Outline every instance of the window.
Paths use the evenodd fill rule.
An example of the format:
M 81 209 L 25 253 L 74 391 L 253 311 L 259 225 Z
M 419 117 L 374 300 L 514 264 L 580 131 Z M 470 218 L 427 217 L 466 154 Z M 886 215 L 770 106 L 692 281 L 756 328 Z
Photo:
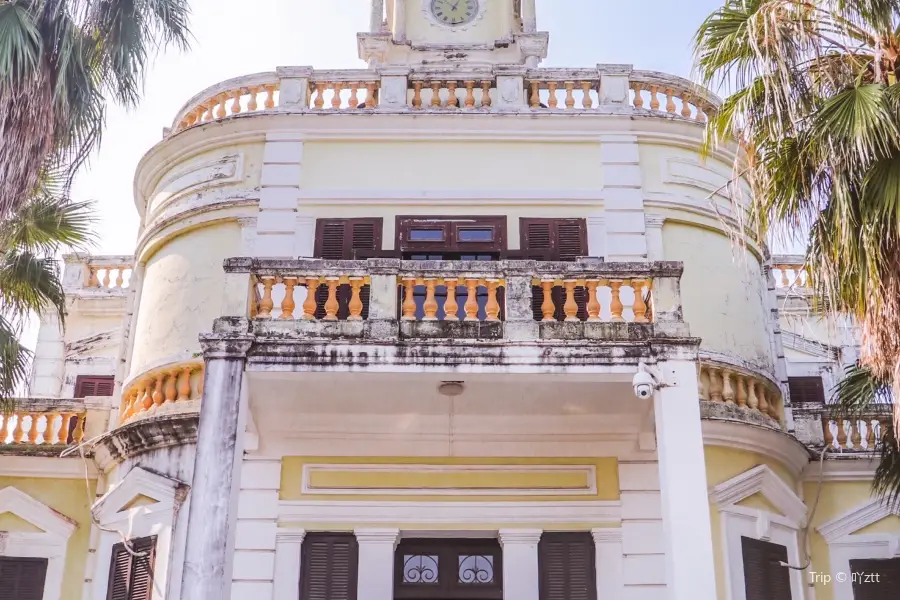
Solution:
M 355 536 L 351 534 L 323 533 L 308 533 L 303 541 L 301 553 L 301 584 L 300 596 L 302 600 L 356 600 L 357 593 L 358 546 Z
M 44 558 L 32 558 L 0 557 L 0 600 L 42 600 L 44 592 L 44 587 L 48 565 L 48 560 Z
M 317 219 L 314 253 L 315 258 L 335 260 L 360 260 L 378 255 L 381 251 L 383 220 L 379 218 L 358 218 L 354 219 Z M 341 285 L 338 290 L 337 298 L 339 303 L 338 318 L 344 321 L 349 315 L 349 305 L 352 295 L 352 291 L 350 285 Z M 317 304 L 316 319 L 323 319 L 326 313 L 325 306 L 328 296 L 328 288 L 321 284 L 316 292 Z M 360 297 L 363 303 L 362 317 L 367 320 L 369 308 L 370 286 L 363 286 L 360 291 Z
M 456 539 L 406 539 L 400 543 L 395 553 L 395 599 L 400 600 L 454 599 L 465 600 L 499 600 L 503 599 L 502 574 L 502 552 L 498 540 Z
M 543 533 L 538 547 L 539 557 L 540 586 L 539 595 L 540 600 L 597 600 L 597 592 L 595 568 L 595 544 L 590 532 L 577 532 L 573 533 Z
M 114 376 L 79 376 L 76 378 L 74 398 L 82 398 L 94 396 L 112 396 L 114 388 Z
M 900 557 L 890 559 L 862 559 L 850 560 L 850 569 L 852 573 L 862 575 L 853 578 L 852 582 L 853 596 L 854 600 L 893 600 L 897 598 L 898 590 L 900 590 Z
M 792 600 L 791 585 L 789 569 L 780 563 L 788 561 L 787 547 L 781 545 L 742 536 L 741 541 L 744 572 L 744 583 L 746 594 L 746 600 Z
M 151 600 L 153 588 L 153 572 L 155 559 L 156 537 L 152 536 L 130 540 L 131 549 L 134 553 L 128 551 L 123 543 L 118 543 L 113 546 L 111 559 L 109 583 L 107 590 L 107 600 Z
M 822 378 L 818 376 L 808 376 L 806 377 L 789 377 L 788 380 L 790 397 L 792 403 L 805 402 L 825 404 L 825 393 Z
M 521 218 L 520 223 L 520 244 L 522 257 L 527 260 L 573 262 L 579 257 L 588 256 L 586 220 L 579 219 Z M 588 296 L 586 289 L 580 286 L 575 289 L 575 299 L 578 305 L 578 318 L 584 322 L 587 318 L 586 308 Z M 532 303 L 534 318 L 539 321 L 543 320 L 542 306 L 544 298 L 543 289 L 539 287 L 533 287 Z M 555 317 L 557 321 L 565 320 L 564 305 L 565 301 L 563 289 L 558 287 L 553 290 L 556 312 Z

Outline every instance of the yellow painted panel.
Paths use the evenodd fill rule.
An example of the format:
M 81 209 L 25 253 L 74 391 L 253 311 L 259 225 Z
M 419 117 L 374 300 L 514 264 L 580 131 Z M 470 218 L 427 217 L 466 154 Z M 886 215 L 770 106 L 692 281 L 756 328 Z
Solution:
M 64 575 L 60 600 L 81 600 L 85 571 L 85 566 L 88 554 L 91 522 L 89 500 L 95 496 L 96 481 L 91 481 L 87 489 L 83 479 L 65 479 L 0 477 L 0 489 L 11 486 L 16 488 L 76 522 L 77 527 L 68 542 Z
M 855 532 L 856 534 L 887 533 L 893 534 L 900 533 L 900 516 L 892 515 Z
M 300 521 L 279 522 L 278 527 L 284 529 L 304 529 L 312 531 L 349 532 L 357 528 L 392 528 L 401 529 L 405 532 L 424 531 L 488 531 L 495 532 L 500 528 L 519 529 L 541 529 L 547 531 L 584 531 L 596 528 L 621 529 L 621 523 L 586 522 L 582 523 L 569 523 L 563 524 L 551 522 L 505 523 L 464 522 L 452 523 L 418 523 L 400 522 L 394 523 L 376 522 L 372 523 L 362 522 L 350 524 L 344 523 L 307 523 Z
M 464 501 L 572 501 L 619 500 L 619 490 L 617 460 L 613 458 L 509 458 L 503 459 L 489 458 L 347 457 L 285 457 L 282 462 L 282 477 L 281 496 L 282 500 L 329 500 L 342 499 L 367 500 Z M 515 466 L 592 466 L 596 469 L 597 494 L 562 492 L 558 495 L 527 495 L 503 493 L 462 496 L 440 492 L 449 489 L 486 490 L 493 488 L 530 488 L 543 490 L 567 486 L 585 488 L 585 474 L 571 471 L 516 470 Z M 368 465 L 483 466 L 487 465 L 510 466 L 508 471 L 480 472 L 476 470 L 440 472 L 428 471 L 365 471 L 340 470 L 339 465 Z M 335 471 L 312 471 L 310 482 L 316 487 L 354 489 L 354 494 L 302 494 L 303 467 L 307 464 L 339 466 Z M 366 489 L 398 488 L 398 494 L 365 494 Z M 434 495 L 404 494 L 405 489 L 435 489 Z
M 6 512 L 0 515 L 0 531 L 4 532 L 27 533 L 43 533 L 42 529 L 28 522 L 14 514 L 9 512 Z
M 740 502 L 736 505 L 751 509 L 766 511 L 777 515 L 784 516 L 782 512 L 780 511 L 760 493 L 756 493 Z

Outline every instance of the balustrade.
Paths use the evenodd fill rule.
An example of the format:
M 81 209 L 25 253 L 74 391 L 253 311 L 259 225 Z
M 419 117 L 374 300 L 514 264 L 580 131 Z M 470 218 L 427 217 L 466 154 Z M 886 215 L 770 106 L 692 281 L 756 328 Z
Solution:
M 699 378 L 699 392 L 701 400 L 744 408 L 763 416 L 769 417 L 780 423 L 783 422 L 783 403 L 780 391 L 771 381 L 759 375 L 737 367 L 723 364 L 703 362 L 700 367 Z
M 600 106 L 601 102 L 599 93 L 600 81 L 596 73 L 581 73 L 582 77 L 574 77 L 580 74 L 573 72 L 570 79 L 527 79 L 528 106 L 534 110 L 543 109 L 572 111 L 577 110 L 588 110 Z
M 834 417 L 823 414 L 822 423 L 825 446 L 839 450 L 852 451 L 874 451 L 880 443 L 892 417 L 886 411 L 881 414 L 874 414 L 857 417 Z
M 122 423 L 170 410 L 177 411 L 179 404 L 202 399 L 203 385 L 203 362 L 193 361 L 173 364 L 151 370 L 135 378 L 123 387 L 119 418 Z
M 497 322 L 502 320 L 503 308 L 503 289 L 506 284 L 504 279 L 497 277 L 485 277 L 470 273 L 466 273 L 456 276 L 440 276 L 413 274 L 403 274 L 398 276 L 397 281 L 401 294 L 401 321 L 480 321 Z
M 199 124 L 243 113 L 258 112 L 275 108 L 278 104 L 278 94 L 280 83 L 275 73 L 264 73 L 231 79 L 207 89 L 188 101 L 179 113 L 172 128 L 177 132 Z
M 620 322 L 649 323 L 653 319 L 649 298 L 652 281 L 648 279 L 559 278 L 549 277 L 534 277 L 532 283 L 534 290 L 534 306 L 540 308 L 540 321 L 545 322 L 566 321 L 564 322 Z
M 410 82 L 410 91 L 409 105 L 413 110 L 436 109 L 458 109 L 462 110 L 489 109 L 493 106 L 493 100 L 491 92 L 494 85 L 493 79 L 474 78 L 459 80 L 419 79 Z
M 103 264 L 102 260 L 88 264 L 85 286 L 87 288 L 107 289 L 120 290 L 128 287 L 133 270 L 132 264 Z
M 804 261 L 802 257 L 773 257 L 773 262 L 771 268 L 773 272 L 776 288 L 782 290 L 802 290 L 810 288 L 809 275 L 805 267 Z
M 0 413 L 0 448 L 12 446 L 63 446 L 83 442 L 86 414 L 83 403 L 59 401 L 57 406 L 53 406 L 54 400 L 18 400 L 12 412 Z
M 370 277 L 364 272 L 345 274 L 330 272 L 326 274 L 295 274 L 261 275 L 257 276 L 255 296 L 251 312 L 256 319 L 347 321 L 363 321 L 368 313 Z
M 315 76 L 310 80 L 308 91 L 309 96 L 308 105 L 311 109 L 319 111 L 328 110 L 338 111 L 343 110 L 348 110 L 352 111 L 376 108 L 378 103 L 378 94 L 380 86 L 380 80 L 370 72 L 364 71 L 357 72 L 347 71 L 321 77 Z M 359 79 L 347 79 L 355 76 Z

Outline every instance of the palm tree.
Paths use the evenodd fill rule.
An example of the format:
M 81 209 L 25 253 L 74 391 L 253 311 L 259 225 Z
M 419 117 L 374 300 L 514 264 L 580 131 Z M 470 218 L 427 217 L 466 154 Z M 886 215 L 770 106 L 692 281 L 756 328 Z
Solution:
M 797 231 L 808 231 L 806 259 L 812 282 L 828 307 L 855 316 L 863 330 L 860 366 L 878 383 L 891 386 L 894 398 L 900 398 L 900 84 L 896 83 L 900 67 L 900 0 L 728 0 L 702 23 L 695 37 L 697 71 L 705 84 L 719 84 L 729 95 L 707 126 L 709 146 L 737 139 L 744 152 L 737 170 L 749 181 L 753 194 L 748 213 L 747 228 L 762 241 L 766 231 L 786 237 Z M 900 499 L 900 461 L 884 459 L 874 487 L 880 494 Z M 894 403 L 894 432 L 900 431 L 900 403 Z
M 27 375 L 31 353 L 19 341 L 23 324 L 30 314 L 53 310 L 64 324 L 66 310 L 65 295 L 60 279 L 59 263 L 55 256 L 62 247 L 81 249 L 92 240 L 90 204 L 83 202 L 74 202 L 65 197 L 42 189 L 24 204 L 20 205 L 13 215 L 0 223 L 0 366 L 0 410 L 10 409 L 13 398 Z
M 185 49 L 188 44 L 187 18 L 189 13 L 187 0 L 0 0 L 0 219 L 5 219 L 21 204 L 29 199 L 42 173 L 53 172 L 69 183 L 77 169 L 98 146 L 105 118 L 107 95 L 126 107 L 133 107 L 139 99 L 145 70 L 160 48 L 172 44 Z

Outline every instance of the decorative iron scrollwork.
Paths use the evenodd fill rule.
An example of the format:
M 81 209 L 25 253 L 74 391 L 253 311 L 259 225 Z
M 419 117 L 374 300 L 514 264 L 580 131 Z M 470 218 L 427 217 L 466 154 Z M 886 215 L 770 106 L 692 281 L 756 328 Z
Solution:
M 433 584 L 438 583 L 439 575 L 439 557 L 435 555 L 404 555 L 403 579 L 403 583 L 424 584 Z
M 489 584 L 494 582 L 494 569 L 493 556 L 477 555 L 459 555 L 459 582 L 465 584 Z

